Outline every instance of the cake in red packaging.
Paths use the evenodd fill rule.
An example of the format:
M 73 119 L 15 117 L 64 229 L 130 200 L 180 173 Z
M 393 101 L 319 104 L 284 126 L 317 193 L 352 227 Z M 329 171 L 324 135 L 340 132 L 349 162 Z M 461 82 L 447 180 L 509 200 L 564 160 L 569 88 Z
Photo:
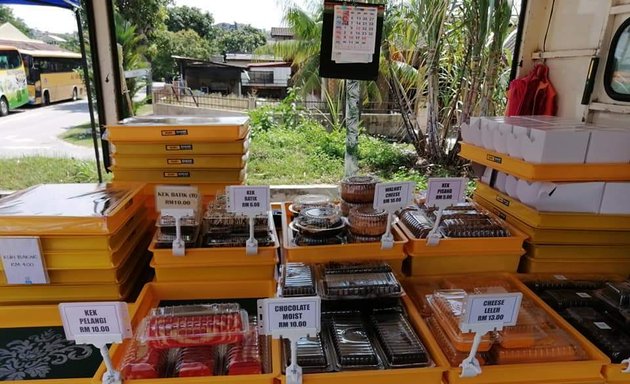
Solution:
M 156 349 L 176 348 L 239 343 L 249 331 L 249 324 L 246 311 L 241 309 L 237 303 L 222 304 L 190 305 L 154 308 L 143 321 L 138 333 L 138 340 Z
M 139 379 L 151 379 L 158 378 L 162 376 L 166 361 L 166 357 L 167 351 L 153 348 L 134 340 L 129 345 L 122 360 L 120 367 L 121 373 L 124 379 L 128 380 Z
M 241 343 L 233 344 L 229 346 L 225 357 L 226 367 L 226 371 L 228 375 L 243 375 L 262 374 L 263 370 L 261 356 L 261 347 L 258 332 L 256 326 L 250 326 L 250 332 L 246 335 Z
M 204 347 L 192 347 L 180 348 L 177 352 L 177 356 L 174 369 L 174 377 L 190 377 L 213 376 L 216 358 L 216 351 L 214 347 L 202 346 Z

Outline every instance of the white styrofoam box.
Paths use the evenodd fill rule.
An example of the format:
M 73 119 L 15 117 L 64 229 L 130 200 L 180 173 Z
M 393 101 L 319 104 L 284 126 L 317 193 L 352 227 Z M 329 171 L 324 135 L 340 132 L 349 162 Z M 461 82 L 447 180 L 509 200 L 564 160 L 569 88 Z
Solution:
M 630 163 L 630 130 L 599 127 L 589 127 L 591 133 L 585 161 L 588 163 Z
M 517 191 L 518 179 L 515 177 L 511 175 L 507 175 L 505 183 L 505 188 L 506 192 L 509 196 L 513 198 L 518 199 Z
M 630 214 L 630 182 L 610 182 L 605 184 L 600 210 L 600 214 Z
M 495 150 L 493 142 L 493 138 L 494 132 L 499 129 L 497 128 L 505 121 L 505 117 L 484 117 L 481 121 L 481 141 L 483 147 L 489 150 Z
M 573 118 L 560 117 L 556 116 L 540 115 L 531 115 L 529 116 L 523 116 L 526 118 L 533 121 L 542 122 L 549 124 L 557 125 L 561 125 L 568 126 L 566 125 L 575 126 L 584 125 L 584 123 Z
M 539 211 L 556 212 L 570 212 L 599 213 L 603 197 L 605 182 L 565 183 L 538 182 L 530 183 L 520 179 L 517 184 L 517 194 L 521 202 Z
M 480 179 L 482 183 L 483 183 L 487 185 L 491 185 L 492 176 L 494 171 L 492 168 L 488 167 L 486 167 L 483 174 Z
M 518 121 L 514 121 L 512 125 L 512 131 L 507 135 L 506 142 L 508 155 L 518 159 L 523 159 L 521 137 L 525 136 L 529 136 L 531 128 L 538 127 L 547 127 L 554 126 L 549 123 L 533 120 L 528 117 L 523 117 Z
M 548 164 L 577 164 L 584 163 L 590 135 L 590 131 L 579 127 L 548 126 L 546 127 L 532 127 L 529 131 L 528 135 L 520 135 L 519 137 L 521 144 L 521 153 L 525 161 L 533 163 Z
M 506 174 L 502 172 L 497 172 L 495 182 L 493 187 L 498 190 L 504 193 L 506 193 L 505 184 L 506 184 L 507 174 Z
M 502 123 L 494 130 L 493 135 L 493 147 L 496 152 L 504 154 L 508 154 L 508 146 L 507 142 L 508 140 L 508 136 L 512 134 L 513 129 L 513 125 L 507 121 Z
M 463 141 L 470 144 L 481 147 L 482 146 L 481 137 L 481 117 L 470 117 L 470 123 L 461 125 L 460 129 Z

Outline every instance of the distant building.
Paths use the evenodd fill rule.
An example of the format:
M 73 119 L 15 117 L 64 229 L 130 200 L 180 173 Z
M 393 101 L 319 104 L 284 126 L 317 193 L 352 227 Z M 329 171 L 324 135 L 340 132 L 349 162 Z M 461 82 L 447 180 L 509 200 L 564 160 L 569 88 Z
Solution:
M 40 40 L 31 39 L 10 23 L 5 23 L 0 26 L 0 45 L 6 45 L 15 47 L 21 50 L 40 51 L 69 52 L 56 45 L 47 43 Z
M 234 31 L 239 29 L 239 24 L 235 22 L 233 23 L 229 23 L 221 22 L 223 23 L 218 23 L 214 25 L 214 27 L 225 30 L 226 31 Z
M 246 69 L 241 67 L 225 63 L 178 56 L 172 56 L 177 62 L 179 69 L 180 77 L 186 84 L 189 88 L 210 94 L 215 93 L 220 93 L 223 95 L 234 95 L 241 96 L 241 75 Z
M 61 37 L 55 35 L 49 34 L 47 34 L 42 37 L 43 41 L 48 44 L 56 45 L 60 45 L 67 42 L 67 40 Z
M 272 27 L 271 30 L 271 40 L 275 41 L 279 41 L 290 40 L 294 39 L 294 34 L 292 29 L 288 27 Z
M 291 63 L 285 62 L 263 62 L 259 63 L 252 63 L 247 66 L 247 71 L 241 74 L 242 88 L 244 94 L 255 94 L 259 97 L 281 99 L 286 97 L 291 75 Z

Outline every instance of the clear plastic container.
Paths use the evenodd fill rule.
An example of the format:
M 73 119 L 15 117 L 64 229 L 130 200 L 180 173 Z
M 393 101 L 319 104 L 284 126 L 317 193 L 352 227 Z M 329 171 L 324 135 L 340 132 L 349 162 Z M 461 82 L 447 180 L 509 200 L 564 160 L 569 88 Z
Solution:
M 341 182 L 341 198 L 348 203 L 372 203 L 374 199 L 375 187 L 379 180 L 378 178 L 371 176 L 353 176 L 345 178 Z
M 403 210 L 399 213 L 399 217 L 402 223 L 416 238 L 421 239 L 426 238 L 429 233 L 433 227 L 433 221 L 428 218 L 424 213 L 424 212 L 416 208 L 408 208 Z
M 157 230 L 156 241 L 156 248 L 171 248 L 173 243 L 176 239 L 176 234 L 168 232 L 163 232 L 161 227 Z M 190 233 L 182 233 L 181 237 L 185 244 L 185 248 L 194 248 L 197 246 L 197 242 L 199 234 L 199 227 L 195 227 L 198 229 L 194 232 Z
M 190 377 L 213 376 L 215 371 L 215 367 L 217 358 L 217 352 L 215 347 L 209 346 L 199 346 L 197 347 L 191 347 L 181 348 L 177 350 L 176 358 L 173 375 L 175 377 Z
M 368 335 L 369 331 L 363 321 L 360 312 L 343 312 L 332 314 L 328 320 L 328 328 L 334 349 L 336 362 L 338 369 L 342 370 L 351 369 L 379 369 L 383 367 L 378 355 Z
M 317 207 L 327 207 L 332 205 L 332 201 L 330 197 L 326 195 L 318 194 L 308 194 L 295 197 L 293 203 L 289 206 L 289 210 L 294 214 L 299 214 L 302 209 Z
M 420 340 L 418 336 L 402 313 L 395 311 L 374 312 L 370 317 L 370 322 L 371 326 L 374 330 L 378 344 L 383 353 L 386 366 L 391 368 L 414 367 L 424 367 L 430 365 L 431 361 L 425 347 Z
M 502 365 L 507 364 L 546 363 L 550 362 L 573 361 L 586 359 L 587 355 L 583 348 L 565 332 L 559 329 L 545 329 L 547 335 L 544 339 L 540 340 L 536 344 L 526 348 L 506 348 L 497 343 L 490 351 L 493 363 Z
M 318 266 L 318 276 L 320 296 L 325 299 L 342 299 L 346 298 L 363 299 L 379 297 L 400 297 L 403 293 L 401 285 L 396 278 L 391 268 L 388 264 L 379 262 L 373 263 L 348 263 L 344 264 L 336 263 L 331 263 Z
M 329 356 L 325 349 L 323 340 L 320 333 L 316 337 L 303 337 L 298 340 L 297 345 L 297 355 L 298 365 L 303 368 L 304 373 L 318 373 L 331 371 L 333 370 Z M 285 366 L 289 366 L 291 363 L 291 353 L 289 340 L 284 340 L 283 347 Z
M 353 208 L 350 212 L 348 218 L 349 230 L 352 234 L 362 236 L 376 236 L 383 235 L 387 229 L 388 213 L 383 210 L 378 210 L 368 206 L 366 207 Z
M 261 344 L 259 338 L 258 329 L 255 324 L 251 324 L 250 331 L 245 337 L 242 342 L 229 345 L 225 357 L 225 371 L 227 375 L 251 375 L 263 373 L 263 364 L 261 356 Z
M 352 209 L 357 208 L 368 207 L 372 207 L 373 203 L 350 203 L 342 200 L 339 205 L 342 215 L 347 217 Z
M 282 285 L 282 293 L 283 297 L 290 297 L 311 296 L 316 295 L 316 287 L 312 267 L 303 263 L 292 262 L 290 263 L 286 263 L 284 267 Z
M 467 296 L 466 291 L 459 289 L 453 289 L 451 290 L 437 290 L 431 295 L 427 296 L 427 302 L 432 311 L 433 318 L 440 324 L 451 345 L 458 351 L 463 352 L 469 352 L 472 347 L 474 337 L 474 333 L 462 333 L 459 327 L 459 325 L 462 314 L 464 302 Z M 486 334 L 482 339 L 478 349 L 479 352 L 485 352 L 491 349 L 493 341 L 490 334 Z
M 566 318 L 588 338 L 610 357 L 613 363 L 617 364 L 630 357 L 630 329 L 622 326 L 612 319 L 599 312 L 595 309 L 590 307 L 583 307 L 581 308 L 568 308 L 566 311 Z
M 153 379 L 162 377 L 166 368 L 167 358 L 167 350 L 152 348 L 148 344 L 142 343 L 134 339 L 127 348 L 123 357 L 119 368 L 122 375 L 125 380 L 145 379 Z
M 441 325 L 433 317 L 429 317 L 425 319 L 430 329 L 432 334 L 436 340 L 446 358 L 447 358 L 451 366 L 458 367 L 462 361 L 468 357 L 469 353 L 458 350 L 452 342 L 450 338 L 446 336 L 446 334 Z M 483 354 L 478 353 L 476 357 L 480 364 L 481 365 L 486 365 L 486 360 Z
M 137 338 L 140 342 L 147 343 L 149 347 L 158 349 L 203 346 L 208 346 L 241 342 L 250 329 L 246 310 L 241 309 L 238 304 L 230 303 L 226 304 L 188 305 L 180 306 L 155 308 L 144 320 L 138 332 Z

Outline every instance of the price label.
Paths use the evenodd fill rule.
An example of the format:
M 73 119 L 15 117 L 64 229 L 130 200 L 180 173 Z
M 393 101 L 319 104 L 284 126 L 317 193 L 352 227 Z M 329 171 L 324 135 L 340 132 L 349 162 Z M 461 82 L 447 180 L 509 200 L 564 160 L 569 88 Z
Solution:
M 463 332 L 476 331 L 480 327 L 485 327 L 494 325 L 501 326 L 511 326 L 516 325 L 522 299 L 522 293 L 507 293 L 503 294 L 490 294 L 468 295 L 464 307 L 464 315 L 459 327 Z
M 128 313 L 127 304 L 122 302 L 94 302 L 92 303 L 63 303 L 59 304 L 59 308 L 63 324 L 65 334 L 67 340 L 73 340 L 79 343 L 96 345 L 110 343 L 117 343 L 132 336 L 131 326 Z
M 464 197 L 467 180 L 466 178 L 430 178 L 428 181 L 428 187 L 426 205 L 430 207 L 436 206 L 442 208 L 444 208 L 464 201 Z
M 274 337 L 302 336 L 313 335 L 320 331 L 321 323 L 321 299 L 317 296 L 311 297 L 285 298 L 275 298 L 258 300 L 258 307 L 261 331 L 263 334 L 270 335 Z
M 270 209 L 270 191 L 269 186 L 227 186 L 228 202 L 228 211 L 248 215 L 255 215 L 267 213 Z
M 45 267 L 41 249 L 40 242 L 38 237 L 0 237 L 0 256 L 2 260 L 3 268 L 7 283 L 11 285 L 36 284 L 49 284 L 49 278 Z
M 200 199 L 198 188 L 193 186 L 168 186 L 165 185 L 156 187 L 156 207 L 159 212 L 166 209 L 187 209 L 198 210 Z
M 378 183 L 375 188 L 375 197 L 373 207 L 376 209 L 380 209 L 391 212 L 407 207 L 411 203 L 413 202 L 413 195 L 415 188 L 415 182 L 400 182 L 398 183 Z

